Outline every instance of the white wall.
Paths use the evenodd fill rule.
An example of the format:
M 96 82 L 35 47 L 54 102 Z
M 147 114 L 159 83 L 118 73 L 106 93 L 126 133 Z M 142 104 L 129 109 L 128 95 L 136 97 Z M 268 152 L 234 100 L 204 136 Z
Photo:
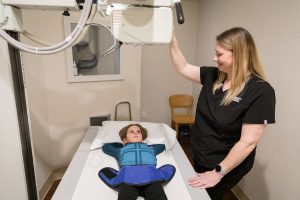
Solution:
M 21 144 L 17 114 L 12 80 L 10 66 L 10 62 L 8 52 L 8 47 L 6 42 L 0 37 L 0 97 L 1 101 L 0 106 L 0 164 L 0 199 L 12 199 L 27 200 L 27 191 Z
M 34 148 L 36 157 L 36 163 L 38 182 L 38 188 L 39 190 L 53 169 L 59 168 L 69 163 L 86 131 L 89 125 L 89 117 L 106 114 L 111 114 L 112 120 L 114 117 L 115 105 L 120 101 L 127 100 L 131 102 L 132 115 L 134 120 L 140 120 L 141 56 L 141 48 L 122 45 L 122 50 L 121 61 L 124 67 L 124 80 L 116 81 L 96 82 L 68 83 L 67 78 L 66 54 L 63 52 L 52 55 L 41 56 L 23 53 L 23 62 L 24 66 L 29 104 L 32 134 Z M 65 36 L 64 34 L 62 12 L 54 11 L 38 11 L 28 10 L 23 12 L 23 17 L 25 29 L 36 35 L 36 36 L 49 42 L 55 43 L 63 40 Z M 30 42 L 22 36 L 22 41 Z
M 242 26 L 249 30 L 252 34 L 256 42 L 261 61 L 264 67 L 269 81 L 275 89 L 277 98 L 276 111 L 276 116 L 277 124 L 269 126 L 261 142 L 258 147 L 255 166 L 249 175 L 239 184 L 249 197 L 254 200 L 278 200 L 287 199 L 291 200 L 298 199 L 300 195 L 298 167 L 300 163 L 300 157 L 296 155 L 300 152 L 299 140 L 300 141 L 299 129 L 300 109 L 298 92 L 300 88 L 298 83 L 300 70 L 299 66 L 300 38 L 300 26 L 298 25 L 300 20 L 300 1 L 292 0 L 287 1 L 271 0 L 260 1 L 258 0 L 229 0 L 225 1 L 213 0 L 200 0 L 197 60 L 197 65 L 206 65 L 211 63 L 215 39 L 215 36 L 226 29 L 235 26 Z
M 181 93 L 186 94 L 192 94 L 193 92 L 192 82 L 185 79 L 178 74 L 171 64 L 169 50 L 169 45 L 156 45 L 150 46 L 143 47 L 142 58 L 142 80 L 141 103 L 142 120 L 145 121 L 160 122 L 170 124 L 171 114 L 169 103 L 169 96 L 175 94 Z M 184 0 L 182 3 L 185 19 L 185 23 L 183 25 L 179 25 L 176 19 L 175 9 L 174 12 L 174 30 L 180 43 L 180 46 L 186 57 L 191 63 L 195 63 L 196 34 L 198 14 L 198 6 L 199 2 L 196 0 Z M 142 116 L 144 111 L 147 116 Z

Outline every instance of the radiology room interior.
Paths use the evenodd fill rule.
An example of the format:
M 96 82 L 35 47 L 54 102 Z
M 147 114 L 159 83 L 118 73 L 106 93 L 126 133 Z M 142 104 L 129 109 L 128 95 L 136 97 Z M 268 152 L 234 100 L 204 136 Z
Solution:
M 83 78 L 74 78 L 73 63 L 70 57 L 71 49 L 50 55 L 37 55 L 21 52 L 22 63 L 24 74 L 25 86 L 35 167 L 37 190 L 44 194 L 48 183 L 59 173 L 63 174 L 75 153 L 90 124 L 90 117 L 109 116 L 111 120 L 115 120 L 115 110 L 118 103 L 124 101 L 130 102 L 132 119 L 136 121 L 165 123 L 171 125 L 169 101 L 169 96 L 175 94 L 191 94 L 194 99 L 193 114 L 201 86 L 182 78 L 173 67 L 170 58 L 168 44 L 139 46 L 127 45 L 121 46 L 118 54 L 113 55 L 119 57 L 121 76 L 111 78 L 101 74 L 95 79 Z M 255 39 L 260 58 L 266 72 L 268 80 L 275 89 L 276 95 L 276 124 L 269 125 L 257 149 L 256 162 L 252 170 L 238 185 L 233 191 L 238 199 L 268 200 L 295 199 L 299 198 L 300 192 L 297 186 L 300 178 L 297 167 L 300 162 L 299 158 L 296 154 L 300 151 L 298 130 L 297 123 L 300 118 L 299 94 L 298 73 L 300 71 L 298 61 L 300 49 L 300 28 L 297 23 L 300 19 L 300 1 L 286 1 L 232 0 L 223 1 L 211 0 L 182 0 L 185 17 L 185 24 L 179 25 L 174 18 L 174 30 L 183 52 L 189 62 L 199 66 L 208 65 L 213 67 L 214 45 L 216 35 L 226 29 L 237 26 L 244 27 L 250 31 Z M 71 24 L 71 19 L 79 19 L 80 13 L 70 10 L 70 16 L 63 16 L 61 11 L 28 9 L 22 12 L 24 28 L 45 41 L 53 44 L 65 37 Z M 21 35 L 22 42 L 34 45 L 35 43 Z M 126 107 L 120 111 L 126 113 Z M 103 20 L 98 15 L 97 20 Z M 6 117 L 1 113 L 1 119 Z

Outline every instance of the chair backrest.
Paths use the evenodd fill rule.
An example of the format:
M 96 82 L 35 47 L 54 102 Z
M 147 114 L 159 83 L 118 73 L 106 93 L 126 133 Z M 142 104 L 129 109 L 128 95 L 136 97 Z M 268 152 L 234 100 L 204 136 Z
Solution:
M 186 108 L 186 114 L 187 114 L 191 115 L 193 102 L 193 96 L 184 94 L 177 94 L 169 97 L 169 102 L 171 109 L 171 111 L 172 117 L 175 113 L 175 109 L 179 108 L 180 109 L 184 108 L 185 110 Z

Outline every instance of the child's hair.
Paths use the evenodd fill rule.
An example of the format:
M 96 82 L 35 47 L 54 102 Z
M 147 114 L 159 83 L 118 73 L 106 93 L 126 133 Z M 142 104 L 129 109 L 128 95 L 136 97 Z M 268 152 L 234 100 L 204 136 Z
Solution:
M 127 130 L 132 126 L 138 126 L 140 128 L 142 136 L 142 139 L 145 140 L 147 138 L 148 134 L 147 129 L 143 127 L 139 124 L 130 124 L 126 126 L 120 130 L 119 135 L 122 141 L 123 141 L 124 138 L 126 138 Z

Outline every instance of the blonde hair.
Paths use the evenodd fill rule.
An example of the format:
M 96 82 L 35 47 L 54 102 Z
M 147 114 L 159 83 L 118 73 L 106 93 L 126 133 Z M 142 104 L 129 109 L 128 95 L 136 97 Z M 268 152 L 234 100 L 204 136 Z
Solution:
M 255 44 L 253 39 L 251 35 L 248 31 L 243 28 L 239 27 L 235 27 L 225 31 L 216 37 L 217 43 L 226 49 L 232 51 L 233 60 L 231 86 L 222 100 L 220 105 L 226 105 L 230 104 L 235 97 L 241 93 L 250 77 L 251 74 L 255 75 L 264 80 L 265 80 L 265 77 L 263 68 L 259 61 Z M 223 72 L 219 71 L 219 75 L 213 86 L 213 93 L 215 94 L 216 90 L 220 88 L 225 80 L 227 75 Z
M 122 141 L 123 141 L 123 139 L 127 137 L 127 133 L 128 129 L 132 126 L 136 126 L 139 127 L 140 130 L 142 135 L 142 139 L 145 140 L 147 138 L 148 134 L 147 129 L 143 127 L 139 124 L 130 124 L 124 127 L 120 130 L 119 135 Z

